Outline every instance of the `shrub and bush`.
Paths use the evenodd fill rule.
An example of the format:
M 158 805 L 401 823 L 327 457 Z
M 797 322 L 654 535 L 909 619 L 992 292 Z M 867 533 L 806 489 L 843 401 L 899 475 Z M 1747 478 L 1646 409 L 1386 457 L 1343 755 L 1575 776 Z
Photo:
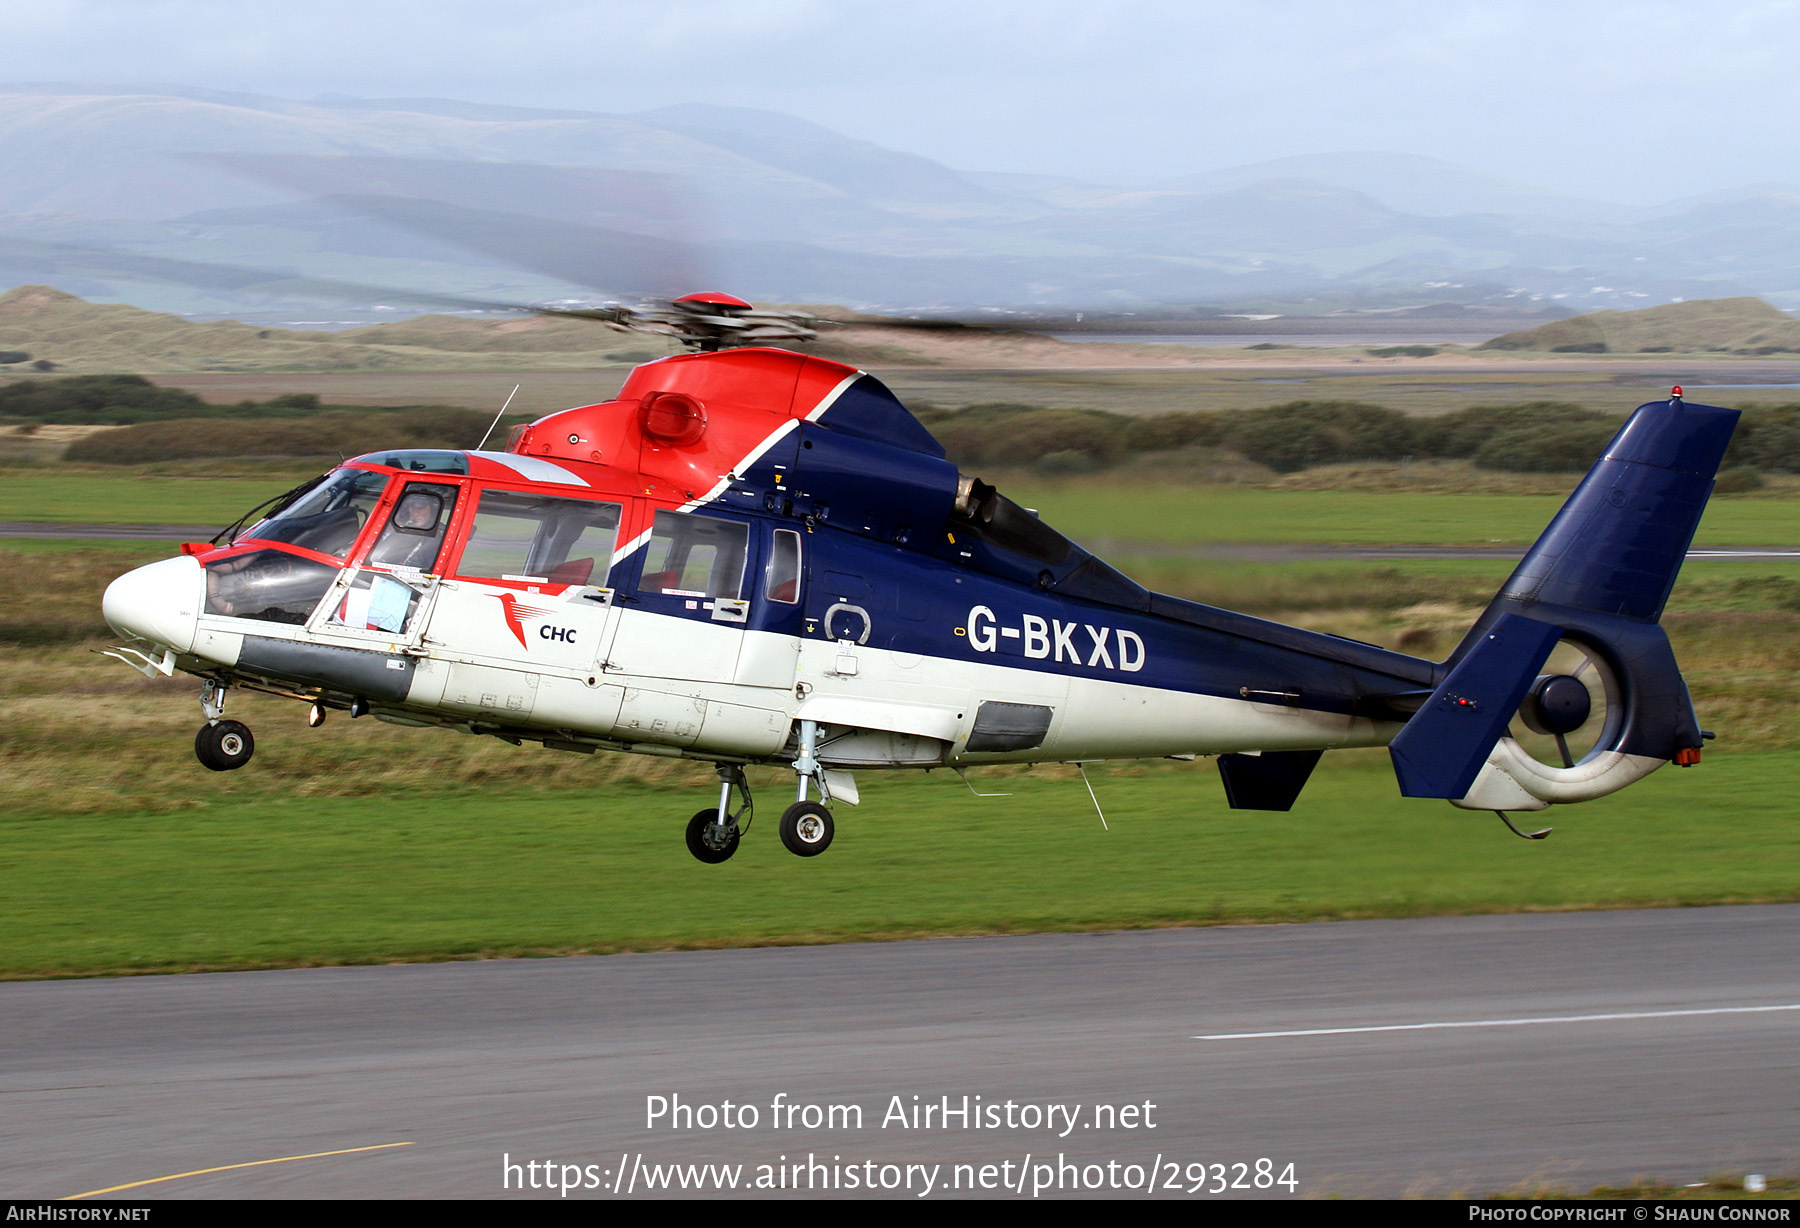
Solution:
M 1746 409 L 1724 459 L 1727 466 L 1747 466 L 1763 471 L 1800 472 L 1800 404 Z
M 118 425 L 195 418 L 265 419 L 303 417 L 321 412 L 319 397 L 309 393 L 284 394 L 263 402 L 245 400 L 231 405 L 209 403 L 190 391 L 157 385 L 136 375 L 91 375 L 48 380 L 28 380 L 0 387 L 0 419 L 17 418 L 41 423 Z
M 920 416 L 945 447 L 949 456 L 963 464 L 994 466 L 1030 466 L 1053 453 L 1074 453 L 1091 469 L 1104 468 L 1120 461 L 1131 449 L 1126 435 L 1133 420 L 1122 415 L 1090 410 L 1065 410 L 1009 403 L 974 405 L 960 411 L 929 410 Z
M 138 375 L 96 375 L 47 380 L 26 380 L 0 388 L 0 418 L 22 418 L 39 422 L 65 424 L 126 423 L 179 416 L 194 416 L 219 407 L 208 406 L 200 397 L 184 390 L 159 386 Z
M 1026 466 L 1048 473 L 1082 473 L 1107 468 L 1129 455 L 1166 454 L 1198 447 L 1228 451 L 1282 474 L 1333 463 L 1448 458 L 1471 459 L 1480 468 L 1516 472 L 1578 472 L 1587 468 L 1617 430 L 1621 418 L 1566 403 L 1543 401 L 1469 408 L 1435 418 L 1415 418 L 1379 405 L 1345 401 L 1294 401 L 1253 411 L 1170 413 L 1138 418 L 1106 413 L 1011 404 L 978 405 L 962 411 L 930 410 L 921 415 L 959 466 Z M 1767 416 L 1754 445 L 1735 463 L 1762 468 L 1782 467 L 1789 460 L 1800 472 L 1800 406 L 1791 412 Z
M 1398 460 L 1417 454 L 1417 422 L 1400 412 L 1371 404 L 1333 401 L 1297 401 L 1232 416 L 1223 444 L 1247 458 L 1283 474 L 1324 464 L 1361 460 Z
M 301 418 L 232 420 L 187 418 L 141 423 L 96 433 L 74 443 L 64 453 L 69 461 L 104 464 L 132 464 L 221 457 L 331 458 L 393 448 L 469 448 L 475 445 L 491 419 L 484 412 L 448 407 L 423 407 L 406 410 L 333 410 Z
M 1301 400 L 1250 411 L 1192 411 L 1133 417 L 1101 411 L 1006 403 L 977 404 L 958 411 L 922 406 L 918 415 L 944 445 L 951 460 L 966 469 L 1028 467 L 1050 475 L 1091 473 L 1113 467 L 1131 456 L 1172 454 L 1198 449 L 1237 455 L 1282 474 L 1334 463 L 1446 458 L 1470 459 L 1478 468 L 1523 473 L 1580 472 L 1589 466 L 1619 427 L 1620 417 L 1553 401 L 1471 407 L 1433 418 L 1415 418 L 1382 406 L 1358 402 Z M 326 457 L 402 447 L 470 448 L 489 425 L 486 412 L 448 407 L 374 408 L 322 406 L 313 394 L 289 394 L 264 401 L 215 406 L 184 390 L 160 387 L 139 376 L 82 376 L 65 379 L 21 382 L 0 388 L 0 417 L 43 423 L 105 423 L 121 428 L 96 433 L 69 447 L 68 460 L 120 464 L 231 456 Z M 1720 490 L 1755 490 L 1764 472 L 1800 472 L 1800 404 L 1748 409 L 1727 455 Z

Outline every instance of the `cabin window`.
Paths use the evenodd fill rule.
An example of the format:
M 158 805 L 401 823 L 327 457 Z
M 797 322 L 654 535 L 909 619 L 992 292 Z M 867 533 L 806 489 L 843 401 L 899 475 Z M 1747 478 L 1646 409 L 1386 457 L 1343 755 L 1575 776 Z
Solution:
M 245 539 L 283 542 L 339 558 L 346 558 L 380 499 L 389 476 L 364 470 L 342 469 L 285 508 L 240 536 Z
M 454 509 L 457 487 L 445 484 L 412 482 L 405 487 L 367 558 L 367 563 L 374 566 L 432 571 L 441 551 Z
M 210 614 L 297 625 L 305 624 L 339 573 L 337 567 L 277 549 L 268 549 L 237 555 L 206 566 L 207 593 L 205 611 Z
M 769 601 L 785 603 L 797 603 L 799 599 L 800 579 L 800 535 L 795 530 L 774 530 L 772 547 L 765 575 L 765 594 Z
M 734 600 L 740 599 L 748 541 L 747 524 L 692 514 L 658 511 L 646 552 L 639 587 L 641 591 L 690 598 L 720 598 Z
M 621 515 L 621 504 L 491 490 L 482 494 L 456 573 L 460 576 L 539 583 L 605 586 Z
M 388 573 L 360 571 L 347 589 L 327 620 L 332 626 L 361 631 L 380 631 L 395 635 L 404 634 L 423 596 L 417 585 L 428 585 L 430 580 L 416 579 L 410 584 Z

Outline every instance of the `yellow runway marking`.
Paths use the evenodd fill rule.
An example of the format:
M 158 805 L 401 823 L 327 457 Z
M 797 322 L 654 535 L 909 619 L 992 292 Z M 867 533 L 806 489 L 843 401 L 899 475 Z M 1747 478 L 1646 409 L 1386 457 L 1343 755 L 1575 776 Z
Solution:
M 416 1145 L 413 1141 L 408 1141 L 269 1159 L 214 1167 L 175 1174 L 99 1189 L 64 1197 L 65 1201 L 82 1199 L 179 1179 L 237 1169 L 255 1167 L 301 1160 L 334 1156 Z

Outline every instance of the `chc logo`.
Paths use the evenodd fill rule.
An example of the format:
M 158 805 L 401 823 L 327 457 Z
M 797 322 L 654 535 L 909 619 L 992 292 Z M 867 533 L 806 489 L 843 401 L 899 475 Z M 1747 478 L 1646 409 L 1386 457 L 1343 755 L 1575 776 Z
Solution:
M 567 644 L 574 644 L 576 636 L 573 628 L 556 627 L 547 624 L 539 627 L 539 635 L 541 639 L 558 641 Z
M 553 612 L 548 609 L 521 604 L 509 593 L 489 594 L 500 602 L 507 626 L 523 648 L 528 648 L 522 620 L 548 617 Z M 563 639 L 567 642 L 573 642 L 573 631 L 568 629 L 540 627 L 540 637 L 547 639 L 554 638 Z M 553 637 L 545 633 L 554 629 L 562 634 Z

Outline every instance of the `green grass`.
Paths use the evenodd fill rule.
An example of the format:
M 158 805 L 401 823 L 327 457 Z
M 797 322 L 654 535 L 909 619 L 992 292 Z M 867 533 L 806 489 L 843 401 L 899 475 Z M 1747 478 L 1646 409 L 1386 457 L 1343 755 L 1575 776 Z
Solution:
M 1135 482 L 1098 478 L 1058 481 L 1015 479 L 1004 487 L 1015 500 L 1038 509 L 1044 520 L 1080 541 L 1111 540 L 1157 544 L 1306 542 L 1348 544 L 1527 544 L 1539 534 L 1562 502 L 1558 496 L 1268 489 L 1254 486 Z M 30 467 L 0 470 L 0 520 L 146 524 L 221 524 L 303 479 L 305 473 L 288 467 L 263 476 L 205 476 L 205 472 L 117 473 L 72 468 Z M 1800 543 L 1800 498 L 1726 498 L 1711 502 L 1697 540 L 1699 546 Z
M 863 775 L 864 806 L 840 807 L 837 845 L 815 861 L 782 851 L 773 828 L 783 790 L 766 780 L 761 817 L 735 860 L 713 868 L 696 863 L 682 847 L 682 821 L 707 798 L 694 789 L 424 791 L 363 797 L 208 799 L 198 772 L 185 809 L 78 814 L 18 811 L 0 821 L 0 974 L 7 977 L 795 943 L 1024 931 L 1058 931 L 1335 918 L 1800 899 L 1800 829 L 1790 821 L 1797 751 L 1712 756 L 1697 770 L 1667 769 L 1631 791 L 1549 819 L 1559 831 L 1546 843 L 1516 841 L 1490 816 L 1399 798 L 1383 753 L 1330 756 L 1292 814 L 1229 812 L 1211 767 L 1152 766 L 1096 775 L 1111 830 L 1102 829 L 1078 780 L 1062 768 L 986 778 L 1013 797 L 976 799 L 952 776 Z
M 259 503 L 303 481 L 285 469 L 267 476 L 211 477 L 188 474 L 161 476 L 135 472 L 113 473 L 58 467 L 0 469 L 0 520 L 137 524 L 215 524 L 224 525 Z
M 122 568 L 146 563 L 171 556 L 175 551 L 173 543 L 157 541 L 118 541 L 84 538 L 24 538 L 0 537 L 0 557 L 17 556 L 78 554 L 101 551 L 115 558 Z
M 300 705 L 260 696 L 235 696 L 232 713 L 254 727 L 261 745 L 247 770 L 215 776 L 194 764 L 188 744 L 199 722 L 192 681 L 149 682 L 98 656 L 98 594 L 110 578 L 165 548 L 152 543 L 8 542 L 0 552 L 0 634 L 9 654 L 0 699 L 0 977 L 879 939 L 912 936 L 1800 899 L 1800 837 L 1790 785 L 1800 761 L 1791 715 L 1800 700 L 1800 582 L 1783 563 L 1714 562 L 1687 567 L 1666 620 L 1705 725 L 1722 734 L 1699 769 L 1667 769 L 1615 797 L 1543 816 L 1558 832 L 1542 845 L 1515 840 L 1490 816 L 1400 798 L 1383 753 L 1329 755 L 1293 814 L 1231 813 L 1208 763 L 1121 765 L 1095 773 L 1113 830 L 1102 831 L 1070 769 L 977 773 L 1014 797 L 976 800 L 951 775 L 862 774 L 865 806 L 839 809 L 839 844 L 810 862 L 784 853 L 772 830 L 792 775 L 759 771 L 764 813 L 738 858 L 717 868 L 696 864 L 682 846 L 682 823 L 712 798 L 706 766 L 639 757 L 585 757 L 340 718 L 308 731 Z M 1505 560 L 1306 561 L 1284 565 L 1162 556 L 1120 560 L 1156 587 L 1433 655 L 1447 648 L 1509 568 Z
M 1518 563 L 1508 555 L 1471 558 L 1422 558 L 1364 559 L 1345 557 L 1268 561 L 1128 554 L 1107 559 L 1127 574 L 1156 590 L 1254 613 L 1297 613 L 1315 610 L 1396 610 L 1423 602 L 1487 603 Z M 1800 570 L 1788 559 L 1707 558 L 1686 562 L 1669 600 L 1669 612 L 1795 608 L 1800 599 Z
M 1222 486 L 1114 482 L 1102 478 L 1083 481 L 1010 482 L 1005 490 L 1016 501 L 1038 509 L 1043 520 L 1076 539 L 1178 544 L 1212 541 L 1240 543 L 1437 544 L 1528 544 L 1540 534 L 1564 500 L 1557 496 L 1348 491 L 1279 490 L 1240 485 Z M 1800 542 L 1800 499 L 1715 499 L 1709 505 L 1695 545 L 1764 545 Z

